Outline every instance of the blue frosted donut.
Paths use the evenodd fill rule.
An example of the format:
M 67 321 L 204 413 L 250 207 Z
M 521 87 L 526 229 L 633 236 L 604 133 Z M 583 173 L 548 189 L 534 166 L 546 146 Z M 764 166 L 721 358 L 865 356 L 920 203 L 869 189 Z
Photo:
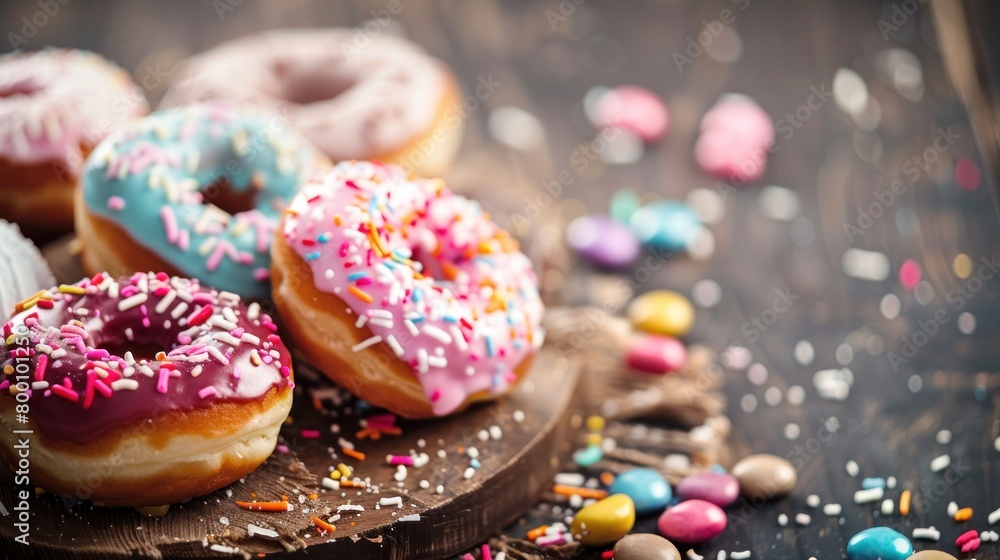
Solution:
M 123 274 L 152 267 L 199 279 L 219 289 L 258 299 L 269 294 L 270 245 L 278 217 L 306 179 L 329 164 L 325 157 L 289 128 L 280 115 L 253 111 L 226 103 L 208 103 L 157 112 L 127 124 L 101 142 L 86 161 L 81 189 L 83 204 L 77 204 L 77 230 L 83 244 L 83 263 L 91 274 L 104 270 Z M 128 239 L 119 237 L 108 225 L 116 226 Z

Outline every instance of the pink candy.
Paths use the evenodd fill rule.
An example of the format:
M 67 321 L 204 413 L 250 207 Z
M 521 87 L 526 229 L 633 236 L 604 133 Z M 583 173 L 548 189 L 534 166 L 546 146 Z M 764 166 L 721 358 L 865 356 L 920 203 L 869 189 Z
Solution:
M 683 368 L 686 362 L 686 350 L 682 343 L 670 336 L 654 335 L 643 335 L 638 338 L 629 349 L 626 356 L 626 361 L 629 367 L 646 372 L 660 374 L 679 371 Z
M 714 504 L 698 499 L 691 499 L 669 508 L 662 514 L 658 521 L 658 531 L 670 541 L 677 542 L 695 544 L 706 542 L 719 535 L 727 527 L 727 518 L 725 512 Z
M 700 136 L 695 146 L 695 159 L 700 168 L 708 174 L 739 186 L 759 180 L 766 170 L 767 150 L 774 144 L 774 127 L 769 115 L 753 100 L 747 96 L 730 94 L 722 97 L 704 117 L 700 125 Z
M 623 128 L 647 142 L 653 142 L 661 138 L 667 131 L 669 124 L 669 115 L 666 105 L 656 94 L 647 89 L 637 86 L 628 85 L 618 87 L 602 95 L 595 105 L 591 119 L 596 128 Z

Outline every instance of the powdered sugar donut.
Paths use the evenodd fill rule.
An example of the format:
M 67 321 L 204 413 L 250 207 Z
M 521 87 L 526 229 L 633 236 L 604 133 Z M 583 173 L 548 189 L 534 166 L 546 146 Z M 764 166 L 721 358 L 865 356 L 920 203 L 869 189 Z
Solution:
M 0 176 L 3 180 L 0 184 L 0 217 L 18 223 L 26 234 L 33 237 L 50 237 L 73 228 L 73 195 L 85 157 L 97 143 L 127 119 L 148 113 L 148 105 L 143 93 L 120 67 L 94 53 L 79 50 L 51 48 L 36 52 L 0 55 Z
M 197 281 L 144 272 L 118 279 L 102 273 L 74 284 L 52 288 L 20 304 L 17 315 L 3 324 L 0 346 L 0 455 L 11 465 L 18 465 L 15 430 L 32 430 L 30 457 L 31 483 L 55 493 L 117 506 L 161 506 L 216 490 L 248 474 L 272 453 L 279 429 L 291 408 L 293 381 L 291 359 L 270 318 L 255 304 L 246 307 L 236 295 L 204 287 Z M 31 410 L 26 424 L 18 421 L 19 405 Z
M 418 45 L 383 32 L 358 45 L 355 29 L 333 28 L 308 30 L 275 30 L 226 42 L 183 63 L 161 106 L 168 107 L 209 99 L 223 99 L 256 104 L 283 115 L 315 145 L 333 160 L 369 159 L 398 164 L 425 176 L 439 176 L 450 165 L 461 140 L 462 114 L 457 105 L 460 96 L 453 75 L 442 62 L 427 55 Z
M 457 412 L 473 402 L 503 395 L 524 375 L 544 336 L 540 325 L 543 309 L 531 263 L 508 233 L 496 226 L 475 202 L 450 193 L 441 180 L 412 179 L 399 167 L 361 162 L 342 162 L 329 174 L 306 185 L 287 210 L 272 249 L 274 299 L 283 320 L 307 359 L 329 376 L 365 400 L 408 417 L 440 416 Z

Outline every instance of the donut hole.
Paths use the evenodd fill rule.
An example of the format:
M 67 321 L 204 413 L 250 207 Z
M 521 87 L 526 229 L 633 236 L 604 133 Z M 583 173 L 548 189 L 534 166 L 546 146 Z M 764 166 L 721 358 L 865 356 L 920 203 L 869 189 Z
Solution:
M 306 65 L 291 65 L 278 62 L 273 69 L 276 81 L 281 89 L 279 96 L 289 102 L 301 105 L 305 105 L 330 100 L 342 94 L 357 83 L 357 78 L 332 71 L 326 67 L 313 67 Z
M 222 177 L 205 186 L 199 190 L 204 203 L 213 205 L 225 212 L 232 215 L 250 211 L 256 208 L 258 189 L 250 187 L 241 190 L 234 188 L 227 178 Z
M 147 344 L 131 341 L 126 341 L 116 347 L 110 347 L 106 345 L 104 348 L 114 355 L 124 356 L 126 352 L 131 352 L 135 360 L 139 362 L 144 361 L 156 361 L 155 357 L 158 352 L 170 350 L 154 344 Z

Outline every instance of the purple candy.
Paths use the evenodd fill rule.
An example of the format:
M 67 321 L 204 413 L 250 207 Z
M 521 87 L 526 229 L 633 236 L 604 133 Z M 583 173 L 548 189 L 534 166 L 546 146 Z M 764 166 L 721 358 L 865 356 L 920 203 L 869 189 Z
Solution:
M 704 543 L 722 533 L 728 523 L 724 511 L 716 505 L 703 500 L 694 499 L 683 502 L 666 510 L 660 517 L 658 521 L 658 531 L 670 541 L 694 544 Z
M 626 362 L 631 368 L 652 373 L 664 373 L 681 371 L 686 362 L 686 350 L 682 343 L 675 338 L 663 335 L 642 335 L 633 342 L 626 355 Z
M 611 269 L 627 267 L 633 263 L 638 256 L 640 249 L 640 242 L 629 227 L 604 215 L 590 215 L 577 218 L 567 226 L 566 234 L 569 245 L 584 258 L 598 266 Z
M 739 481 L 729 473 L 707 472 L 693 474 L 685 478 L 676 488 L 677 495 L 683 500 L 697 499 L 706 501 L 723 508 L 737 500 L 739 493 Z

